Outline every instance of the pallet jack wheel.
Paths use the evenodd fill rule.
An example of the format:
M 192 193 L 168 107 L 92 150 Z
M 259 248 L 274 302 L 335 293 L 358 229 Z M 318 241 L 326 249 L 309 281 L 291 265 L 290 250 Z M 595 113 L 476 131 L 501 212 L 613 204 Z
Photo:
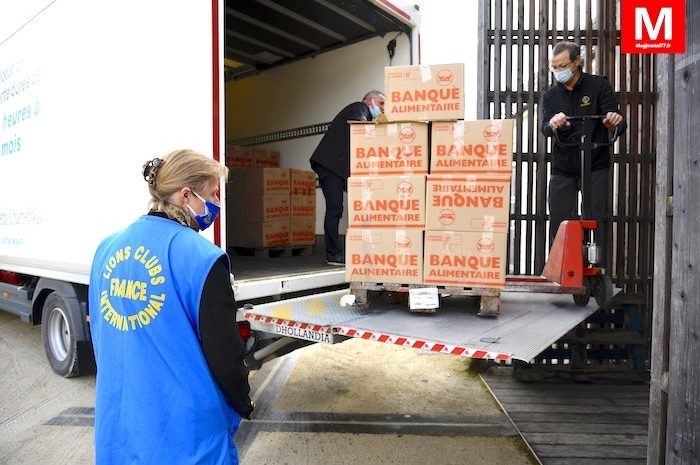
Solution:
M 589 278 L 585 276 L 584 280 L 585 292 L 584 294 L 573 294 L 573 299 L 576 305 L 579 306 L 584 307 L 588 305 L 592 293 L 591 288 L 591 283 Z
M 593 295 L 597 303 L 600 307 L 604 307 L 606 305 L 612 300 L 613 296 L 613 284 L 611 278 L 605 274 L 601 274 L 593 278 Z
M 408 305 L 408 292 L 403 292 L 387 291 L 382 297 L 384 303 L 392 305 L 395 304 Z

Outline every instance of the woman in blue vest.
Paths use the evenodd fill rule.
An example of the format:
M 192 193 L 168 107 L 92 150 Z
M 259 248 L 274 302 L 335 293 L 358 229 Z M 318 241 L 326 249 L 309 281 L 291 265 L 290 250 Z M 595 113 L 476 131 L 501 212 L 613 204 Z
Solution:
M 150 211 L 125 229 L 108 237 L 100 244 L 93 261 L 89 290 L 90 325 L 98 371 L 96 387 L 95 444 L 97 465 L 116 464 L 238 464 L 233 438 L 242 417 L 247 419 L 254 409 L 249 396 L 248 371 L 243 362 L 244 346 L 235 323 L 236 304 L 230 283 L 229 261 L 224 252 L 197 233 L 211 225 L 219 211 L 219 184 L 228 177 L 228 169 L 209 158 L 190 150 L 179 150 L 145 164 L 143 174 L 151 193 Z

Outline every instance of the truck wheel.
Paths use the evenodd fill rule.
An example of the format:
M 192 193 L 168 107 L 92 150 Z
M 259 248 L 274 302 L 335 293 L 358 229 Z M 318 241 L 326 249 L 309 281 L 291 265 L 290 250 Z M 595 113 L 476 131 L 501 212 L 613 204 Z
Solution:
M 73 377 L 78 374 L 78 353 L 77 342 L 75 338 L 73 325 L 69 316 L 68 307 L 62 297 L 54 291 L 47 298 L 43 305 L 41 333 L 47 358 L 54 372 L 66 378 Z

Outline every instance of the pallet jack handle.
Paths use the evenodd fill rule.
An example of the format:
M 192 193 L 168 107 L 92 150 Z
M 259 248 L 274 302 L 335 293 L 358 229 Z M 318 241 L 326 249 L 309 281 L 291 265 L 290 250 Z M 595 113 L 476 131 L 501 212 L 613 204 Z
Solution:
M 572 143 L 566 143 L 561 140 L 557 130 L 553 130 L 554 138 L 557 144 L 564 147 L 576 147 L 579 149 L 581 166 L 581 189 L 582 199 L 581 220 L 593 219 L 592 211 L 591 192 L 592 166 L 593 150 L 614 144 L 617 140 L 619 136 L 619 131 L 617 126 L 608 141 L 604 142 L 592 142 L 591 139 L 595 125 L 605 119 L 607 115 L 578 115 L 567 117 L 567 121 L 580 122 L 583 124 L 579 140 Z M 592 236 L 594 232 L 590 231 L 591 238 L 590 242 L 593 243 Z
M 553 131 L 555 143 L 564 147 L 575 147 L 579 150 L 581 161 L 581 183 L 582 205 L 580 221 L 569 223 L 571 232 L 580 234 L 572 241 L 579 244 L 582 238 L 581 233 L 585 231 L 588 237 L 583 251 L 589 266 L 581 262 L 581 255 L 571 250 L 566 236 L 562 234 L 562 240 L 557 248 L 560 234 L 558 231 L 552 250 L 568 250 L 569 254 L 567 260 L 560 254 L 553 260 L 548 259 L 542 275 L 552 282 L 562 282 L 561 276 L 563 271 L 572 272 L 571 262 L 575 264 L 574 269 L 582 268 L 580 277 L 585 288 L 585 293 L 574 294 L 574 301 L 577 305 L 586 306 L 590 296 L 594 295 L 597 303 L 602 306 L 609 303 L 613 295 L 613 287 L 611 278 L 600 268 L 596 267 L 598 260 L 598 249 L 595 242 L 594 231 L 599 225 L 592 221 L 584 221 L 593 219 L 591 208 L 591 194 L 592 160 L 593 150 L 614 144 L 620 135 L 617 126 L 607 142 L 593 142 L 591 138 L 596 124 L 600 124 L 607 115 L 579 115 L 567 117 L 567 121 L 580 121 L 583 125 L 578 141 L 571 143 L 566 143 L 561 140 L 557 131 Z

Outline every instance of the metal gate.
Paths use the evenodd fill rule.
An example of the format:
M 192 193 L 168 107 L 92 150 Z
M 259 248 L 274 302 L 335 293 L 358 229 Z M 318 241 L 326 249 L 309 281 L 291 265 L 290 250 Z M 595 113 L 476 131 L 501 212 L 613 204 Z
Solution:
M 581 360 L 587 365 L 627 364 L 639 371 L 645 370 L 647 355 L 640 345 L 648 345 L 650 333 L 653 263 L 655 124 L 656 79 L 653 55 L 625 55 L 620 52 L 619 3 L 605 0 L 480 0 L 478 102 L 479 118 L 515 118 L 513 190 L 509 252 L 510 273 L 519 274 L 539 274 L 546 260 L 548 239 L 547 187 L 550 169 L 550 142 L 539 132 L 541 95 L 553 84 L 548 67 L 551 49 L 556 42 L 567 39 L 582 47 L 584 72 L 607 76 L 615 91 L 629 129 L 615 146 L 610 173 L 611 194 L 608 204 L 608 250 L 606 267 L 614 282 L 624 293 L 618 308 L 600 312 L 541 358 L 538 363 L 574 363 Z

